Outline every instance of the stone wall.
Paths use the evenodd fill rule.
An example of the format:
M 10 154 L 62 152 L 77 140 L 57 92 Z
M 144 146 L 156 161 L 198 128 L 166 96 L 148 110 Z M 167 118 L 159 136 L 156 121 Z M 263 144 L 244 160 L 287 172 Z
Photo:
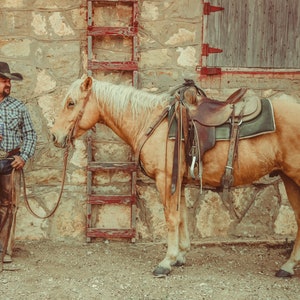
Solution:
M 28 198 L 33 209 L 40 215 L 44 215 L 50 211 L 58 199 L 62 179 L 64 151 L 53 146 L 49 134 L 49 130 L 59 110 L 61 102 L 70 83 L 86 72 L 87 53 L 86 36 L 86 0 L 2 0 L 0 14 L 0 60 L 9 62 L 12 71 L 23 73 L 24 78 L 23 82 L 13 82 L 12 94 L 26 103 L 30 111 L 38 136 L 38 143 L 35 157 L 27 164 L 25 172 Z M 261 96 L 269 96 L 275 93 L 284 91 L 299 97 L 299 76 L 267 76 L 237 75 L 229 74 L 217 77 L 200 77 L 195 68 L 199 64 L 202 45 L 202 2 L 197 0 L 187 1 L 140 1 L 139 28 L 140 54 L 139 69 L 139 87 L 151 92 L 161 92 L 183 82 L 184 77 L 194 79 L 212 96 L 222 99 L 241 86 L 246 86 L 254 90 Z M 295 221 L 281 181 L 277 178 L 267 178 L 250 186 L 234 189 L 232 194 L 239 217 L 238 221 L 233 221 L 217 192 L 205 189 L 201 195 L 197 186 L 186 186 L 185 193 L 189 209 L 189 226 L 193 241 L 198 241 L 204 238 L 228 239 L 232 237 L 285 238 L 295 233 Z M 17 239 L 68 239 L 85 240 L 86 212 L 86 167 L 87 161 L 85 136 L 77 141 L 69 157 L 65 186 L 60 206 L 53 217 L 44 220 L 34 217 L 26 209 L 22 199 L 19 206 L 17 228 Z M 139 198 L 137 213 L 137 238 L 141 240 L 165 241 L 166 231 L 162 207 L 153 181 L 139 173 L 137 188 Z M 130 149 L 108 129 L 99 124 L 94 139 L 94 156 L 101 161 L 115 161 L 128 160 Z M 118 206 L 103 208 L 95 214 L 94 219 L 99 226 L 108 227 L 127 227 L 130 216 L 129 208 Z M 130 179 L 122 174 L 100 174 L 94 179 L 102 191 L 114 192 L 126 192 Z M 113 26 L 122 26 L 125 9 L 118 4 L 111 19 L 111 10 L 99 16 L 100 21 L 113 22 Z M 96 74 L 102 79 L 128 82 L 128 77 L 120 79 L 119 74 Z M 100 45 L 98 49 L 99 55 L 109 55 L 111 50 Z M 112 49 L 119 53 L 120 44 L 111 42 Z M 125 57 L 128 50 L 123 43 Z

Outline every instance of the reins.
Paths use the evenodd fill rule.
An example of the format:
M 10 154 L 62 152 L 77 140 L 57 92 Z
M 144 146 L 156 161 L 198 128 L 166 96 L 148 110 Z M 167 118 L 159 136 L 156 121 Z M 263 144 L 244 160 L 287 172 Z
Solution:
M 70 129 L 66 139 L 66 148 L 64 154 L 64 163 L 61 187 L 57 202 L 56 204 L 50 213 L 45 216 L 40 216 L 34 212 L 29 203 L 26 192 L 26 184 L 23 169 L 21 170 L 21 174 L 23 185 L 24 200 L 25 202 L 26 207 L 31 214 L 36 217 L 40 219 L 46 219 L 52 216 L 56 211 L 61 201 L 63 191 L 64 187 L 66 174 L 67 166 L 69 151 L 70 146 L 73 145 L 73 138 L 78 129 L 78 126 L 81 119 L 83 115 L 85 107 L 91 93 L 91 90 L 89 90 L 85 98 L 84 97 L 84 102 L 82 107 L 78 114 L 73 126 Z M 12 176 L 13 178 L 14 171 L 15 171 L 13 168 Z

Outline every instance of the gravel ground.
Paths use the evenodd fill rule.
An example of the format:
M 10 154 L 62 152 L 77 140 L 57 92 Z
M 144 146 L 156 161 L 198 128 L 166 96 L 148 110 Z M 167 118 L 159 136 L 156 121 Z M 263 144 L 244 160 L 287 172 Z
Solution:
M 0 275 L 1 299 L 20 299 L 24 300 L 47 299 L 123 299 L 151 299 L 155 300 L 188 299 L 240 300 L 275 299 L 300 299 L 300 270 L 296 270 L 295 277 L 288 279 L 275 278 L 274 274 L 281 264 L 285 261 L 290 250 L 282 246 L 252 245 L 215 245 L 209 246 L 193 245 L 185 266 L 173 269 L 171 274 L 164 278 L 154 278 L 151 273 L 155 266 L 163 257 L 166 249 L 164 244 L 115 242 L 100 242 L 87 244 L 45 241 L 40 242 L 18 242 L 14 255 L 12 264 L 4 264 L 5 269 Z

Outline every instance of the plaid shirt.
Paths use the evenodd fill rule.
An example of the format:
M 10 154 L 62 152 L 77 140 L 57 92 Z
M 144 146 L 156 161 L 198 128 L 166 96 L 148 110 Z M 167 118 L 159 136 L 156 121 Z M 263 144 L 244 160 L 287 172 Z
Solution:
M 12 97 L 8 96 L 0 102 L 0 124 L 3 124 L 3 132 L 0 132 L 1 135 L 3 133 L 2 141 L 0 141 L 0 149 L 9 152 L 17 148 L 21 148 L 20 153 L 21 158 L 26 162 L 34 154 L 37 138 L 37 136 L 32 124 L 32 122 L 28 111 L 25 105 L 20 101 Z

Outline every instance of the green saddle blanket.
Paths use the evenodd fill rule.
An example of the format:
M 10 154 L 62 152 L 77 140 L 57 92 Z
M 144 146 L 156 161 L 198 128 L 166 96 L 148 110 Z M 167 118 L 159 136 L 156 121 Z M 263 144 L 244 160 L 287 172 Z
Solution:
M 277 129 L 275 124 L 273 108 L 271 103 L 269 99 L 261 99 L 262 106 L 262 110 L 260 114 L 255 118 L 251 120 L 244 122 L 240 125 L 239 132 L 239 139 L 249 138 L 268 133 L 273 132 Z M 216 140 L 230 140 L 231 125 L 229 122 L 216 127 Z
M 268 133 L 275 132 L 276 128 L 273 109 L 272 105 L 269 99 L 262 99 L 262 109 L 260 114 L 255 118 L 251 120 L 244 122 L 240 125 L 239 132 L 239 139 L 249 138 Z M 231 125 L 229 121 L 219 126 L 215 127 L 215 135 L 216 141 L 225 140 L 230 140 Z M 169 138 L 172 139 L 175 137 L 177 128 L 177 122 L 175 118 L 170 126 L 169 134 Z M 171 109 L 169 115 L 169 119 L 173 113 L 175 109 Z

